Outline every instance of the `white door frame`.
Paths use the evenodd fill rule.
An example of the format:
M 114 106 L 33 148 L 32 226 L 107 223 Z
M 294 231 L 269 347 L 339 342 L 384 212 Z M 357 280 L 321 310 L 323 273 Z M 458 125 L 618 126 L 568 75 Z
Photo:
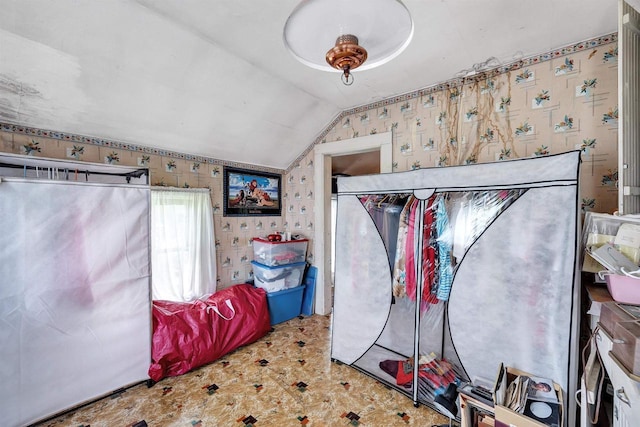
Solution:
M 316 281 L 315 300 L 315 313 L 325 315 L 330 313 L 332 306 L 331 267 L 330 263 L 331 255 L 331 210 L 331 156 L 354 154 L 379 150 L 380 154 L 380 173 L 392 173 L 392 131 L 382 133 L 346 140 L 331 142 L 317 145 L 314 149 L 314 186 L 315 198 L 314 215 L 315 229 L 313 249 L 314 258 L 313 263 L 318 269 Z

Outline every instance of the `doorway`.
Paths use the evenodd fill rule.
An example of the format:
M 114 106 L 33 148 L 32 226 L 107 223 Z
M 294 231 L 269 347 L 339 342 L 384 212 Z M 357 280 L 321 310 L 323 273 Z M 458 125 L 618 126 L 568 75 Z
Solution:
M 314 220 L 316 227 L 316 231 L 314 239 L 314 264 L 319 269 L 316 281 L 315 308 L 315 313 L 322 314 L 329 314 L 332 308 L 331 253 L 333 247 L 331 217 L 331 182 L 333 157 L 338 163 L 345 159 L 339 157 L 371 153 L 379 155 L 379 173 L 388 173 L 392 171 L 392 131 L 368 136 L 318 145 L 314 152 L 314 193 L 316 194 L 314 210 Z

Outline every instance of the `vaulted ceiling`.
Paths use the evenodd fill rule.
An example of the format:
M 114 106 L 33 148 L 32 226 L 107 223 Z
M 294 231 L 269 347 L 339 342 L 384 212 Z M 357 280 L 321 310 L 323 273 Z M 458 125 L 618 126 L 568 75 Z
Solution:
M 415 34 L 408 48 L 391 62 L 371 70 L 356 72 L 353 86 L 343 86 L 338 73 L 318 71 L 296 61 L 283 45 L 282 27 L 299 0 L 54 0 L 0 0 L 0 121 L 198 155 L 285 170 L 341 111 L 439 83 L 455 77 L 461 71 L 495 56 L 502 64 L 617 31 L 617 0 L 404 0 L 414 20 Z

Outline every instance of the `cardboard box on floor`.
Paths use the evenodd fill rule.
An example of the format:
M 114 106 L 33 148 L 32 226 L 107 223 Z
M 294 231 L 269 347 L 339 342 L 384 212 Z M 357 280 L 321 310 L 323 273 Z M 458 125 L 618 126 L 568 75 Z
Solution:
M 537 376 L 511 367 L 505 367 L 501 364 L 494 388 L 493 396 L 494 400 L 495 427 L 548 427 L 548 424 L 538 421 L 523 414 L 514 411 L 503 405 L 502 402 L 498 403 L 496 397 L 496 393 L 500 394 L 501 387 L 506 387 L 518 376 L 536 377 Z M 562 390 L 560 386 L 554 382 L 553 387 L 555 390 L 558 398 L 560 413 L 560 427 L 564 427 L 564 414 L 565 410 L 564 406 Z M 506 384 L 502 380 L 502 376 L 506 374 L 507 378 Z

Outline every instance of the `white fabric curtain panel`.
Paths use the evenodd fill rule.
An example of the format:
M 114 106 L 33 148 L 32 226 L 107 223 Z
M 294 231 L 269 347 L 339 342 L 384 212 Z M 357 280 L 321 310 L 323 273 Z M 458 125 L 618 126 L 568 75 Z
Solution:
M 216 292 L 216 259 L 214 230 L 210 195 L 208 189 L 174 189 L 153 187 L 151 193 L 152 299 L 185 302 Z
M 150 359 L 151 325 L 149 253 L 149 190 L 147 186 L 132 186 L 3 177 L 0 190 L 0 425 L 4 427 L 25 426 L 54 414 L 148 378 Z

